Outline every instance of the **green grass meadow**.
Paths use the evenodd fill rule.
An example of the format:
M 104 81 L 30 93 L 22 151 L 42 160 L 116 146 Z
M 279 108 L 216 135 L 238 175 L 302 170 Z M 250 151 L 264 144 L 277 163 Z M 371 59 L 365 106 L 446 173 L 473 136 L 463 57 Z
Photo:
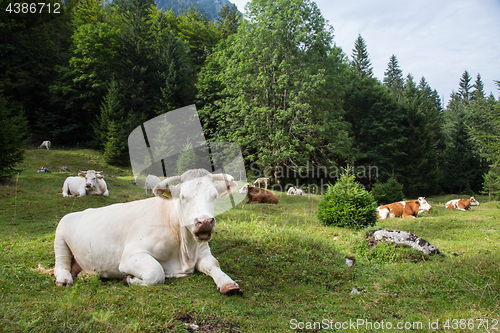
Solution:
M 98 153 L 90 150 L 27 150 L 25 160 L 19 167 L 23 171 L 10 183 L 0 187 L 0 331 L 5 332 L 366 332 L 500 332 L 500 203 L 483 196 L 476 196 L 481 205 L 468 212 L 444 209 L 444 202 L 466 196 L 450 195 L 426 198 L 433 208 L 416 219 L 380 219 L 375 227 L 410 231 L 440 249 L 441 255 L 425 256 L 416 251 L 385 244 L 370 249 L 365 241 L 366 230 L 357 231 L 325 226 L 319 223 L 316 214 L 320 195 L 288 196 L 284 193 L 276 193 L 281 201 L 278 205 L 249 205 L 243 204 L 217 217 L 216 233 L 209 244 L 223 271 L 237 281 L 244 293 L 242 297 L 221 295 L 210 277 L 197 273 L 185 278 L 168 280 L 162 285 L 146 287 L 124 285 L 118 280 L 103 281 L 95 277 L 88 277 L 86 282 L 79 280 L 71 287 L 55 287 L 53 276 L 39 273 L 36 267 L 52 268 L 54 264 L 53 241 L 57 223 L 65 214 L 90 208 L 147 198 L 143 188 L 133 185 L 132 170 L 106 165 Z M 109 174 L 105 179 L 110 193 L 109 197 L 62 198 L 63 179 L 89 168 Z M 345 257 L 355 257 L 355 266 L 346 266 Z M 52 173 L 36 173 L 43 166 Z M 59 172 L 61 166 L 67 166 L 70 172 Z M 354 287 L 359 293 L 351 294 Z

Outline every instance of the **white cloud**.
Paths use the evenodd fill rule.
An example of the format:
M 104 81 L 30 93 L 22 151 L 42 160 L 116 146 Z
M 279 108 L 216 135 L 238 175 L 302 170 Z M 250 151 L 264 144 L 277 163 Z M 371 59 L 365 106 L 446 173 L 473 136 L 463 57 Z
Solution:
M 377 78 L 382 79 L 391 55 L 395 53 L 404 75 L 412 74 L 417 82 L 424 76 L 432 88 L 437 90 L 446 102 L 453 91 L 457 91 L 460 78 L 466 69 L 474 79 L 479 72 L 488 95 L 491 91 L 498 99 L 499 93 L 493 81 L 500 80 L 500 44 L 497 39 L 500 34 L 500 0 L 425 0 L 415 1 L 385 0 L 354 0 L 349 2 L 338 0 L 320 0 L 316 2 L 323 15 L 335 29 L 335 42 L 350 56 L 358 33 L 362 35 L 366 42 L 370 58 Z M 233 1 L 242 13 L 247 0 Z

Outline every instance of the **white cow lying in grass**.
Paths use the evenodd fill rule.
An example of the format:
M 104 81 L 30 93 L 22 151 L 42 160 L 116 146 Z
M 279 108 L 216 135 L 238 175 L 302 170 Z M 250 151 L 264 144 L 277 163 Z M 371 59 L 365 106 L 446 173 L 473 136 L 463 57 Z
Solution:
M 148 193 L 149 188 L 152 191 L 156 185 L 160 183 L 161 181 L 162 180 L 158 177 L 154 175 L 150 175 L 150 174 L 146 177 L 145 182 L 145 190 L 146 196 Z
M 287 195 L 303 195 L 303 191 L 302 190 L 295 187 L 296 186 L 291 186 L 293 187 L 290 187 L 287 193 Z
M 87 171 L 83 171 L 79 173 L 79 177 L 69 177 L 64 181 L 62 193 L 63 197 L 93 195 L 102 195 L 106 197 L 109 195 L 106 183 L 102 178 L 101 171 L 97 172 L 93 170 L 89 170 Z
M 233 191 L 238 187 L 232 176 L 223 174 L 212 174 L 203 169 L 188 170 L 180 176 L 169 177 L 158 184 L 153 191 L 156 197 L 67 214 L 61 219 L 56 230 L 54 243 L 55 261 L 54 273 L 57 286 L 67 286 L 72 284 L 75 277 L 80 271 L 97 274 L 104 278 L 115 278 L 124 279 L 125 284 L 145 286 L 164 283 L 166 278 L 183 277 L 197 270 L 212 277 L 219 291 L 223 294 L 242 294 L 238 284 L 222 271 L 217 260 L 211 253 L 208 244 L 215 229 L 215 219 L 214 214 L 217 198 Z

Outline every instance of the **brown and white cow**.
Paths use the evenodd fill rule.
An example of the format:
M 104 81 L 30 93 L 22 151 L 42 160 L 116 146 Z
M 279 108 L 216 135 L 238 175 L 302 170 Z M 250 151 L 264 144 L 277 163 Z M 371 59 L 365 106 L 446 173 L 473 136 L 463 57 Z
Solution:
M 379 206 L 376 210 L 378 218 L 383 219 L 390 217 L 408 217 L 413 218 L 418 217 L 419 213 L 430 210 L 433 207 L 426 201 L 425 197 L 419 197 L 418 200 L 397 202 L 386 205 Z
M 275 194 L 269 191 L 255 187 L 251 186 L 247 183 L 237 192 L 241 194 L 245 194 L 249 199 L 247 204 L 257 203 L 261 203 L 278 204 L 279 200 Z
M 83 171 L 78 174 L 78 177 L 67 177 L 65 181 L 64 181 L 62 193 L 63 197 L 79 196 L 79 197 L 87 195 L 102 195 L 106 197 L 109 195 L 106 183 L 102 178 L 103 178 L 100 171 L 89 170 L 87 171 Z
M 473 196 L 469 198 L 471 199 L 456 199 L 448 201 L 445 205 L 446 208 L 452 209 L 456 209 L 464 211 L 467 211 L 471 209 L 471 206 L 479 206 L 480 204 Z
M 124 279 L 125 284 L 145 286 L 164 283 L 166 278 L 183 277 L 197 270 L 212 277 L 221 293 L 226 294 L 242 294 L 238 284 L 222 271 L 217 260 L 211 253 L 208 244 L 215 229 L 215 219 L 214 214 L 217 198 L 233 191 L 238 187 L 232 176 L 224 174 L 212 174 L 203 169 L 188 170 L 180 176 L 170 177 L 160 182 L 153 190 L 155 197 L 67 214 L 62 218 L 57 227 L 54 240 L 55 263 L 54 273 L 57 287 L 71 285 L 76 274 L 81 270 L 86 273 L 97 274 L 101 277 Z

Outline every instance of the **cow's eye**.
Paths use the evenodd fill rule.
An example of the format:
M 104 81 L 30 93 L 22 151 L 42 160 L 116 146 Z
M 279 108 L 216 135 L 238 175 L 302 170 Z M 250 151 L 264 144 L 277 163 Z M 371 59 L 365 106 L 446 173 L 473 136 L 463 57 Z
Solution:
M 180 198 L 181 200 L 185 200 L 185 196 L 183 195 L 181 195 Z

